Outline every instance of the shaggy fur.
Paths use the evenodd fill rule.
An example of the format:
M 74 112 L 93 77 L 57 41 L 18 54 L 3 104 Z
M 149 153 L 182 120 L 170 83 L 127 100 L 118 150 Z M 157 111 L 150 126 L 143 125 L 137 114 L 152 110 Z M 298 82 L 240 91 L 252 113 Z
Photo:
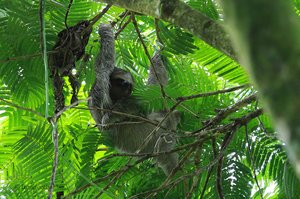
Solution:
M 124 152 L 134 153 L 138 152 L 143 153 L 148 153 L 168 151 L 173 149 L 176 143 L 173 132 L 160 129 L 153 134 L 148 142 L 143 145 L 144 141 L 155 128 L 156 126 L 121 115 L 109 113 L 104 113 L 94 108 L 97 107 L 107 109 L 138 116 L 143 116 L 138 100 L 131 96 L 131 90 L 133 83 L 133 79 L 130 73 L 114 66 L 114 57 L 115 53 L 114 46 L 114 36 L 110 25 L 100 25 L 99 32 L 101 39 L 101 48 L 100 53 L 95 63 L 96 79 L 90 93 L 91 99 L 88 104 L 91 110 L 91 114 L 96 122 L 99 129 L 104 135 L 108 136 L 115 148 Z M 171 154 L 161 155 L 156 158 L 159 166 L 161 167 L 166 174 L 169 174 L 178 163 L 178 156 L 176 152 Z M 165 128 L 176 130 L 177 125 L 180 121 L 180 113 L 177 111 L 173 111 L 162 124 Z M 166 113 L 164 112 L 154 112 L 147 115 L 146 117 L 155 122 L 160 122 L 165 117 Z M 131 89 L 123 92 L 117 83 L 119 82 L 126 82 L 126 87 L 123 89 Z M 117 99 L 111 99 L 110 93 L 120 93 Z M 149 76 L 153 76 L 153 72 L 150 72 Z M 163 83 L 168 80 L 161 79 Z M 150 80 L 156 77 L 149 77 Z M 118 80 L 112 84 L 110 84 L 117 79 Z M 115 88 L 117 92 L 113 91 Z M 152 81 L 153 84 L 157 83 Z M 158 66 L 164 66 L 160 64 Z

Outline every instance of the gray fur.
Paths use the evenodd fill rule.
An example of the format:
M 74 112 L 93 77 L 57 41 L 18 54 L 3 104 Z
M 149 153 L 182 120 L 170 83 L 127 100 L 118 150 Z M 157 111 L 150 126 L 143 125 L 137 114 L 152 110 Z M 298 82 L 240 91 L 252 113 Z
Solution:
M 95 65 L 95 70 L 96 78 L 91 90 L 90 94 L 91 98 L 88 103 L 89 107 L 107 108 L 111 108 L 111 101 L 109 95 L 109 86 L 110 88 L 109 81 L 110 75 L 113 71 L 115 67 L 114 65 L 115 59 L 115 48 L 114 35 L 111 26 L 108 24 L 101 24 L 98 32 L 101 37 L 100 43 L 101 45 L 100 52 L 96 58 Z M 94 109 L 90 111 L 97 124 L 102 119 L 103 114 L 97 110 Z
M 141 151 L 141 146 L 150 133 L 157 127 L 154 125 L 117 114 L 105 113 L 95 109 L 94 107 L 108 109 L 132 115 L 143 116 L 137 99 L 131 96 L 117 100 L 113 102 L 110 98 L 109 92 L 110 86 L 110 80 L 112 73 L 122 79 L 133 84 L 132 76 L 129 72 L 117 73 L 115 72 L 121 70 L 114 67 L 114 37 L 110 25 L 100 25 L 99 32 L 101 39 L 101 50 L 95 64 L 96 79 L 90 93 L 91 99 L 88 104 L 91 110 L 91 114 L 98 125 L 99 130 L 110 137 L 114 147 L 121 151 L 125 152 L 134 153 L 138 151 L 141 153 L 147 153 L 162 152 L 172 150 L 174 147 L 176 142 L 173 132 L 164 130 L 160 128 L 145 145 Z M 158 164 L 167 175 L 178 165 L 178 153 L 173 153 L 171 154 L 161 155 L 156 158 Z M 176 131 L 177 125 L 180 121 L 180 115 L 179 111 L 173 111 L 162 124 L 163 127 Z M 166 114 L 166 112 L 153 112 L 145 116 L 150 120 L 158 122 L 162 121 Z M 150 72 L 149 76 L 153 76 L 154 74 Z M 166 80 L 162 79 L 163 83 Z M 153 81 L 151 84 L 155 84 Z M 149 77 L 150 79 L 154 77 Z
M 152 64 L 153 62 L 154 70 L 151 64 L 150 67 L 150 68 L 148 80 L 148 85 L 154 85 L 159 83 L 160 82 L 163 86 L 167 85 L 168 81 L 168 74 L 163 62 L 162 58 L 160 54 L 160 52 L 156 52 L 152 58 L 151 59 Z M 157 77 L 156 78 L 155 71 L 157 75 Z M 157 79 L 158 76 L 158 81 Z

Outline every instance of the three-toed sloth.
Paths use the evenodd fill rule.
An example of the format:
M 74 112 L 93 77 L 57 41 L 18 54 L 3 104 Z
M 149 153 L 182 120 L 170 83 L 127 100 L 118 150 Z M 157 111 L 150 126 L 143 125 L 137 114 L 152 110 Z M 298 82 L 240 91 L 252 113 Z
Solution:
M 180 120 L 180 112 L 175 110 L 167 115 L 167 111 L 152 112 L 146 115 L 142 113 L 142 109 L 138 100 L 132 95 L 133 85 L 133 78 L 131 73 L 122 69 L 115 67 L 115 52 L 114 35 L 111 26 L 107 24 L 100 24 L 99 31 L 101 47 L 100 52 L 95 61 L 95 72 L 96 76 L 95 81 L 90 92 L 90 98 L 88 105 L 91 113 L 100 131 L 108 135 L 115 148 L 123 152 L 134 153 L 154 153 L 165 152 L 173 150 L 176 142 L 174 133 Z M 157 54 L 152 59 L 153 65 L 157 72 L 156 76 L 153 68 L 150 69 L 148 81 L 148 85 L 157 84 L 158 81 L 164 85 L 167 81 L 167 72 L 162 63 L 161 56 Z M 156 161 L 167 175 L 178 165 L 178 154 L 174 152 L 172 153 L 162 153 L 156 157 Z M 145 116 L 149 120 L 158 123 L 164 119 L 159 129 L 155 131 L 156 126 L 147 122 L 138 120 L 128 115 Z M 113 111 L 125 113 L 126 114 L 116 114 Z M 104 111 L 102 109 L 108 109 L 112 111 Z

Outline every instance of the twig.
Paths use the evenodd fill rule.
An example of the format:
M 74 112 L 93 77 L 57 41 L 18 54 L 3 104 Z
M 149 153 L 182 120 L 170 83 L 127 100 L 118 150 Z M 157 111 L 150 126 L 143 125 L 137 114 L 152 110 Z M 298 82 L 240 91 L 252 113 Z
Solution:
M 124 30 L 131 21 L 131 18 L 130 18 L 122 25 L 123 26 L 119 28 L 115 35 L 115 39 L 117 39 L 118 35 Z
M 193 180 L 192 185 L 188 193 L 185 197 L 185 199 L 189 199 L 192 198 L 192 195 L 199 184 L 199 182 L 201 170 L 197 169 L 195 173 L 195 177 L 194 175 L 192 179 Z
M 162 82 L 161 84 L 159 77 L 158 79 L 158 75 L 153 63 L 151 57 L 149 53 L 142 37 L 141 34 L 140 30 L 139 30 L 137 22 L 133 13 L 131 13 L 131 16 L 132 22 L 134 26 L 139 38 L 141 42 L 147 57 L 148 57 L 149 60 L 155 74 L 157 80 L 159 84 L 161 92 L 163 99 L 165 98 L 166 94 L 163 87 Z
M 219 110 L 216 112 L 218 112 L 217 116 L 203 123 L 207 124 L 203 128 L 209 127 L 207 126 L 212 126 L 218 123 L 232 113 L 236 112 L 239 109 L 249 104 L 257 99 L 256 93 L 245 98 L 230 106 L 224 109 Z
M 90 20 L 88 21 L 90 22 L 88 26 L 86 27 L 84 31 L 82 31 L 81 35 L 83 35 L 87 32 L 86 31 L 90 30 L 95 23 L 99 20 L 100 20 L 103 15 L 109 10 L 112 5 L 110 4 L 108 4 L 100 13 Z
M 90 110 L 97 110 L 102 111 L 108 113 L 114 114 L 131 118 L 135 119 L 139 121 L 143 121 L 162 129 L 174 132 L 176 132 L 175 130 L 167 128 L 163 126 L 162 127 L 162 122 L 158 123 L 141 116 L 129 114 L 127 113 L 116 111 L 109 109 L 104 109 L 96 107 L 89 108 L 75 107 L 75 109 Z M 124 123 L 120 123 L 121 126 Z M 101 124 L 96 124 L 97 126 Z
M 198 145 L 204 141 L 206 139 L 201 139 L 203 140 L 198 140 L 192 143 L 187 144 L 177 147 L 174 149 L 166 151 L 150 153 L 114 153 L 107 156 L 99 160 L 98 163 L 107 161 L 112 158 L 115 157 L 143 157 L 147 156 L 148 158 L 152 158 L 157 156 L 164 155 L 180 151 L 186 149 L 190 149 L 190 148 Z
M 69 13 L 70 10 L 73 3 L 73 0 L 70 0 L 69 3 L 65 16 L 65 20 L 64 21 L 66 29 L 69 30 L 69 28 L 67 24 L 67 20 Z
M 100 160 L 103 161 L 107 160 L 110 158 L 117 156 L 126 156 L 128 155 L 134 157 L 138 157 L 143 156 L 145 157 L 142 157 L 137 161 L 133 164 L 127 163 L 127 164 L 124 168 L 117 171 L 111 173 L 94 181 L 79 188 L 68 194 L 65 198 L 68 198 L 82 191 L 95 184 L 103 181 L 109 178 L 109 177 L 118 175 L 120 177 L 131 168 L 149 158 L 154 156 L 163 154 L 164 153 L 172 153 L 182 149 L 185 148 L 191 149 L 191 148 L 195 147 L 207 139 L 209 139 L 212 137 L 207 137 L 202 139 L 198 140 L 191 144 L 188 144 L 178 147 L 175 149 L 165 152 L 161 152 L 153 154 L 115 154 L 117 155 L 112 154 L 105 158 L 105 160 Z M 226 125 L 221 128 L 217 129 L 214 131 L 210 130 L 209 132 L 222 131 L 222 130 L 227 131 L 230 129 L 233 131 L 237 130 L 240 126 L 244 125 L 256 117 L 258 117 L 261 113 L 262 115 L 262 111 L 263 110 L 259 109 L 243 117 L 238 120 L 236 120 L 229 125 Z M 163 186 L 160 187 L 146 192 L 141 193 L 131 197 L 132 198 L 137 198 L 144 195 L 148 195 L 152 193 L 157 192 L 171 186 L 175 186 L 184 179 L 195 175 L 194 171 L 193 173 L 189 175 L 185 175 L 182 179 L 181 176 L 178 180 L 171 182 L 169 182 Z M 208 165 L 202 168 L 199 168 L 200 172 L 201 172 L 210 168 L 215 165 L 223 154 L 223 151 L 221 150 L 218 156 Z M 110 184 L 114 184 L 114 179 L 113 182 L 111 180 Z M 189 154 L 189 151 L 188 153 L 185 154 Z M 99 192 L 103 192 L 103 189 L 102 191 Z M 184 162 L 183 160 L 182 163 Z
M 100 124 L 96 124 L 96 126 L 100 126 L 105 128 L 119 126 L 129 125 L 138 124 L 146 123 L 143 121 L 139 121 L 133 122 L 130 121 L 126 122 L 118 122 L 114 123 Z
M 197 98 L 203 97 L 207 97 L 209 96 L 221 94 L 235 91 L 236 90 L 237 90 L 248 87 L 250 85 L 246 84 L 244 85 L 238 86 L 230 88 L 229 88 L 222 90 L 215 91 L 203 93 L 198 94 L 184 97 L 179 97 L 178 96 L 177 101 L 185 101 Z
M 216 129 L 217 132 L 221 131 L 226 132 L 230 131 L 232 132 L 230 136 L 224 141 L 221 149 L 219 153 L 212 162 L 211 161 L 208 165 L 198 169 L 190 175 L 188 176 L 194 176 L 196 172 L 202 173 L 200 172 L 204 171 L 208 169 L 212 171 L 214 165 L 219 162 L 219 161 L 224 155 L 224 153 L 232 138 L 233 133 L 240 127 L 246 124 L 263 113 L 262 109 L 258 109 L 241 118 L 236 120 L 230 124 L 228 125 L 223 126 L 217 130 Z M 167 182 L 158 188 L 135 195 L 130 198 L 140 198 L 140 197 L 145 195 L 150 196 L 148 195 L 154 196 L 151 194 L 155 193 L 154 194 L 168 187 L 173 185 L 173 182 Z M 198 142 L 194 142 L 199 144 L 199 140 Z M 203 141 L 202 139 L 201 142 Z M 214 154 L 216 153 L 215 151 Z
M 121 13 L 118 17 L 118 19 L 115 19 L 117 20 L 111 22 L 111 26 L 114 27 L 119 21 L 121 18 L 121 23 L 120 23 L 121 25 L 123 21 L 128 14 L 129 16 L 129 12 L 130 11 L 126 10 L 125 11 Z
M 151 154 L 129 154 L 130 156 L 135 157 L 143 156 L 133 164 L 129 164 L 132 159 L 130 159 L 124 168 L 119 170 L 115 172 L 113 172 L 107 175 L 92 182 L 93 184 L 98 183 L 109 178 L 110 176 L 114 176 L 119 174 L 120 173 L 122 174 L 118 176 L 120 177 L 131 168 L 136 165 L 152 157 L 164 154 L 176 152 L 176 151 L 181 150 L 184 148 L 190 148 L 197 145 L 200 142 L 198 141 L 195 142 L 191 144 L 187 144 L 183 146 L 178 147 L 178 148 L 168 151 L 155 153 Z M 83 186 L 72 192 L 67 196 L 65 197 L 67 198 L 86 189 L 92 185 L 91 183 Z M 127 156 L 124 154 L 115 154 L 117 155 L 112 154 L 105 158 L 107 161 L 108 159 L 119 155 L 122 156 Z M 100 160 L 101 162 L 103 161 L 101 160 Z M 203 141 L 202 139 L 201 142 Z
M 175 109 L 176 108 L 171 108 L 164 117 L 157 125 L 155 129 L 153 129 L 151 133 L 146 137 L 141 145 L 136 152 L 137 153 L 138 153 L 146 147 L 148 142 L 149 142 L 154 134 L 159 130 L 163 123 Z M 170 130 L 173 131 L 175 130 Z
M 218 127 L 214 129 L 212 129 L 213 132 L 223 132 L 234 131 L 242 126 L 246 125 L 248 123 L 253 119 L 256 118 L 262 114 L 263 114 L 263 109 L 258 109 L 240 118 L 235 119 L 235 121 L 226 125 Z M 208 131 L 209 133 L 210 131 L 210 130 Z M 202 136 L 205 134 L 201 135 Z
M 175 110 L 179 105 L 180 107 L 181 103 L 187 100 L 193 99 L 195 98 L 206 97 L 214 95 L 216 95 L 224 93 L 230 92 L 243 88 L 247 87 L 249 85 L 241 85 L 243 86 L 239 86 L 226 89 L 222 90 L 214 91 L 210 92 L 202 93 L 199 94 L 186 97 L 179 97 L 176 99 L 177 101 L 170 110 Z M 203 126 L 203 128 L 194 132 L 195 133 L 197 133 L 203 130 L 204 128 Z M 194 116 L 198 117 L 197 115 Z M 169 98 L 168 95 L 167 97 Z
M 46 117 L 42 114 L 32 109 L 20 106 L 14 103 L 8 101 L 4 99 L 0 98 L 0 101 L 2 101 L 6 103 L 6 104 L 21 110 L 24 110 L 32 113 L 38 116 L 43 118 L 44 120 L 45 118 Z
M 184 105 L 180 103 L 175 107 L 175 109 L 178 105 L 179 106 L 194 116 L 194 117 L 199 118 L 201 117 L 195 113 L 187 107 Z M 166 96 L 168 99 L 172 101 L 176 104 L 178 102 L 176 100 L 168 96 Z
M 85 102 L 89 100 L 91 97 L 89 97 L 83 100 L 79 100 L 73 103 L 68 106 L 66 106 L 58 112 L 51 118 L 53 118 L 57 119 L 58 118 L 66 111 L 69 109 L 76 107 L 79 103 Z
M 195 134 L 200 132 L 206 129 L 206 130 L 213 127 L 215 125 L 219 123 L 229 115 L 232 113 L 233 113 L 239 109 L 249 104 L 257 99 L 256 93 L 255 93 L 243 99 L 232 105 L 228 107 L 217 111 L 218 114 L 213 118 L 203 123 L 206 124 L 202 128 L 198 130 L 193 132 L 192 134 Z

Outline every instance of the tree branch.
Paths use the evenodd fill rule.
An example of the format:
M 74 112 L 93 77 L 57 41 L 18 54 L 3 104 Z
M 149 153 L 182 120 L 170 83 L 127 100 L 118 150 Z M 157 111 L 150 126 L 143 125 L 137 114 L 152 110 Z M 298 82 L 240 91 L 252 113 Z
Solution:
M 151 16 L 155 18 L 162 19 L 183 28 L 204 41 L 208 44 L 215 48 L 219 50 L 228 56 L 237 61 L 237 58 L 230 41 L 222 26 L 198 11 L 194 10 L 189 6 L 183 2 L 179 0 L 138 0 L 140 1 L 132 0 L 97 0 L 97 1 L 115 5 L 129 10 Z
M 235 91 L 241 89 L 245 88 L 249 86 L 250 85 L 246 84 L 244 85 L 238 86 L 225 89 L 221 90 L 214 91 L 210 92 L 202 93 L 194 95 L 183 97 L 179 97 L 178 96 L 177 101 L 184 101 L 193 99 L 202 97 L 206 97 L 215 95 L 222 94 Z
M 164 98 L 165 100 L 166 95 L 162 83 L 161 83 L 156 70 L 156 67 L 155 67 L 148 50 L 146 45 L 143 39 L 140 31 L 138 27 L 137 20 L 136 22 L 135 16 L 132 12 L 131 15 L 132 22 L 134 26 L 140 40 L 144 49 L 145 53 L 149 60 L 152 68 L 153 68 L 154 73 L 156 78 L 159 85 L 163 100 Z
M 256 93 L 245 98 L 230 106 L 224 109 L 219 110 L 217 116 L 209 120 L 204 122 L 205 123 L 205 127 L 203 128 L 209 127 L 207 126 L 212 126 L 218 123 L 232 113 L 236 111 L 242 107 L 243 107 L 249 104 L 257 99 L 256 94 Z

